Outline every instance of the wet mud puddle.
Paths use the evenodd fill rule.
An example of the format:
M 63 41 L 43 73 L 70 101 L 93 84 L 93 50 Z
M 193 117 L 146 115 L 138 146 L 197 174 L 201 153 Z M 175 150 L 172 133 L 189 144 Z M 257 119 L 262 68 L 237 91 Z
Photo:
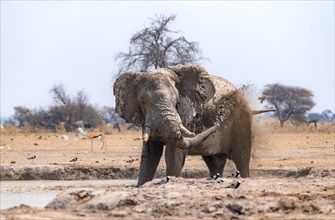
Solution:
M 2 210 L 23 204 L 29 206 L 38 208 L 42 208 L 46 205 L 53 199 L 57 196 L 56 195 L 66 189 L 74 187 L 98 187 L 119 186 L 136 185 L 136 180 L 118 180 L 90 180 L 68 181 L 2 181 L 0 183 L 0 210 Z

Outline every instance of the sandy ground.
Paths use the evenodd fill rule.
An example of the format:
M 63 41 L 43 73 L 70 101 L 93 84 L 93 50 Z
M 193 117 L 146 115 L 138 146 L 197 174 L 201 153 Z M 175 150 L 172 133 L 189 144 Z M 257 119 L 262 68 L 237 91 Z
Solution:
M 334 219 L 335 213 L 335 163 L 334 158 L 335 140 L 334 125 L 320 126 L 318 132 L 309 127 L 301 128 L 288 127 L 280 130 L 277 125 L 264 123 L 255 123 L 253 153 L 251 162 L 252 178 L 242 179 L 223 178 L 221 182 L 205 179 L 206 173 L 205 165 L 200 156 L 187 156 L 185 170 L 192 171 L 203 171 L 201 175 L 185 175 L 193 178 L 172 178 L 167 184 L 160 184 L 165 166 L 163 159 L 159 165 L 160 177 L 140 188 L 129 186 L 103 187 L 98 189 L 86 188 L 67 188 L 55 200 L 70 201 L 68 206 L 53 201 L 45 209 L 39 209 L 23 206 L 1 211 L 1 217 L 8 219 L 89 219 L 96 218 L 115 219 L 119 218 L 138 219 L 154 218 L 173 219 L 197 218 L 246 219 Z M 106 136 L 107 142 L 106 152 L 101 151 L 101 144 L 100 140 L 94 140 L 93 152 L 91 149 L 91 140 L 78 138 L 72 133 L 67 133 L 69 140 L 61 140 L 62 133 L 27 133 L 1 132 L 1 180 L 17 179 L 24 178 L 24 175 L 12 174 L 30 166 L 30 171 L 39 171 L 53 167 L 65 169 L 64 173 L 72 173 L 67 171 L 82 169 L 95 170 L 93 178 L 109 178 L 102 175 L 103 170 L 116 169 L 120 174 L 110 178 L 136 177 L 140 162 L 141 144 L 141 133 L 132 131 L 121 133 L 116 132 Z M 235 167 L 232 162 L 228 161 L 224 177 L 230 176 Z M 238 189 L 227 189 L 225 187 L 238 180 L 242 182 Z M 86 177 L 76 175 L 69 179 L 82 179 Z M 75 164 L 68 161 L 77 156 L 78 160 Z M 41 178 L 36 175 L 25 179 L 36 179 Z M 26 159 L 36 154 L 36 159 L 32 160 Z M 122 175 L 132 170 L 131 176 Z M 4 170 L 10 174 L 5 177 Z M 126 161 L 134 159 L 131 164 Z

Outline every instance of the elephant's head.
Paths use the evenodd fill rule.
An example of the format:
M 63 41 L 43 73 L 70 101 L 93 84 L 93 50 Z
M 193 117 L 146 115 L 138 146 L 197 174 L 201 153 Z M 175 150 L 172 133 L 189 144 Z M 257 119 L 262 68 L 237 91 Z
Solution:
M 186 129 L 182 124 L 180 114 L 184 118 L 193 117 L 197 112 L 201 111 L 201 106 L 212 98 L 215 92 L 215 88 L 207 73 L 203 68 L 196 65 L 189 66 L 174 66 L 153 71 L 140 73 L 132 72 L 125 73 L 118 77 L 114 85 L 114 94 L 116 98 L 116 112 L 128 122 L 144 128 L 143 138 L 146 142 L 149 138 L 158 139 L 165 143 L 170 142 L 181 141 L 176 145 L 182 148 L 188 148 L 204 139 L 201 135 L 208 136 L 208 133 L 204 134 L 203 133 L 191 138 L 194 134 Z

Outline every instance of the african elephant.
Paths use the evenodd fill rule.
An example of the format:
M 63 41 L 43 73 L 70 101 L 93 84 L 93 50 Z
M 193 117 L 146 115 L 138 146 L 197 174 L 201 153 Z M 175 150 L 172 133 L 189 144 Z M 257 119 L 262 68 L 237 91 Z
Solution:
M 251 150 L 251 124 L 252 113 L 247 102 L 237 88 L 228 81 L 222 78 L 208 74 L 205 69 L 197 65 L 182 65 L 158 69 L 150 72 L 128 72 L 119 76 L 114 85 L 114 94 L 116 98 L 116 112 L 127 121 L 143 128 L 143 144 L 138 185 L 139 186 L 153 179 L 165 145 L 166 175 L 179 176 L 184 165 L 186 155 L 201 155 L 209 169 L 211 176 L 217 173 L 222 174 L 227 158 L 232 159 L 243 177 L 249 177 L 249 165 Z

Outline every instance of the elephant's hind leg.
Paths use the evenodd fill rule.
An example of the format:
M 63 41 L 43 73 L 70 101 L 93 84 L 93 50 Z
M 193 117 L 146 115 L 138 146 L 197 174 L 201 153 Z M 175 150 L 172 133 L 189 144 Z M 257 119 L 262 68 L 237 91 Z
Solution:
M 147 182 L 152 180 L 154 176 L 161 157 L 162 156 L 163 148 L 163 144 L 155 142 L 149 141 L 147 143 L 143 145 L 141 159 L 139 178 L 137 186 L 140 186 Z
M 249 146 L 245 146 L 241 145 L 243 146 L 237 149 L 243 149 L 243 151 L 234 151 L 232 155 L 232 159 L 236 166 L 237 170 L 239 170 L 241 177 L 244 178 L 249 177 L 250 173 L 249 173 L 250 155 L 251 155 L 250 148 L 250 144 Z
M 233 136 L 231 157 L 236 166 L 237 170 L 239 170 L 241 177 L 246 178 L 244 177 L 249 177 L 250 173 L 249 172 L 249 167 L 251 154 L 252 138 L 252 132 L 251 134 L 252 126 L 252 121 L 250 113 L 244 111 L 239 115 L 235 119 L 232 132 Z M 246 108 L 242 109 L 245 110 Z

